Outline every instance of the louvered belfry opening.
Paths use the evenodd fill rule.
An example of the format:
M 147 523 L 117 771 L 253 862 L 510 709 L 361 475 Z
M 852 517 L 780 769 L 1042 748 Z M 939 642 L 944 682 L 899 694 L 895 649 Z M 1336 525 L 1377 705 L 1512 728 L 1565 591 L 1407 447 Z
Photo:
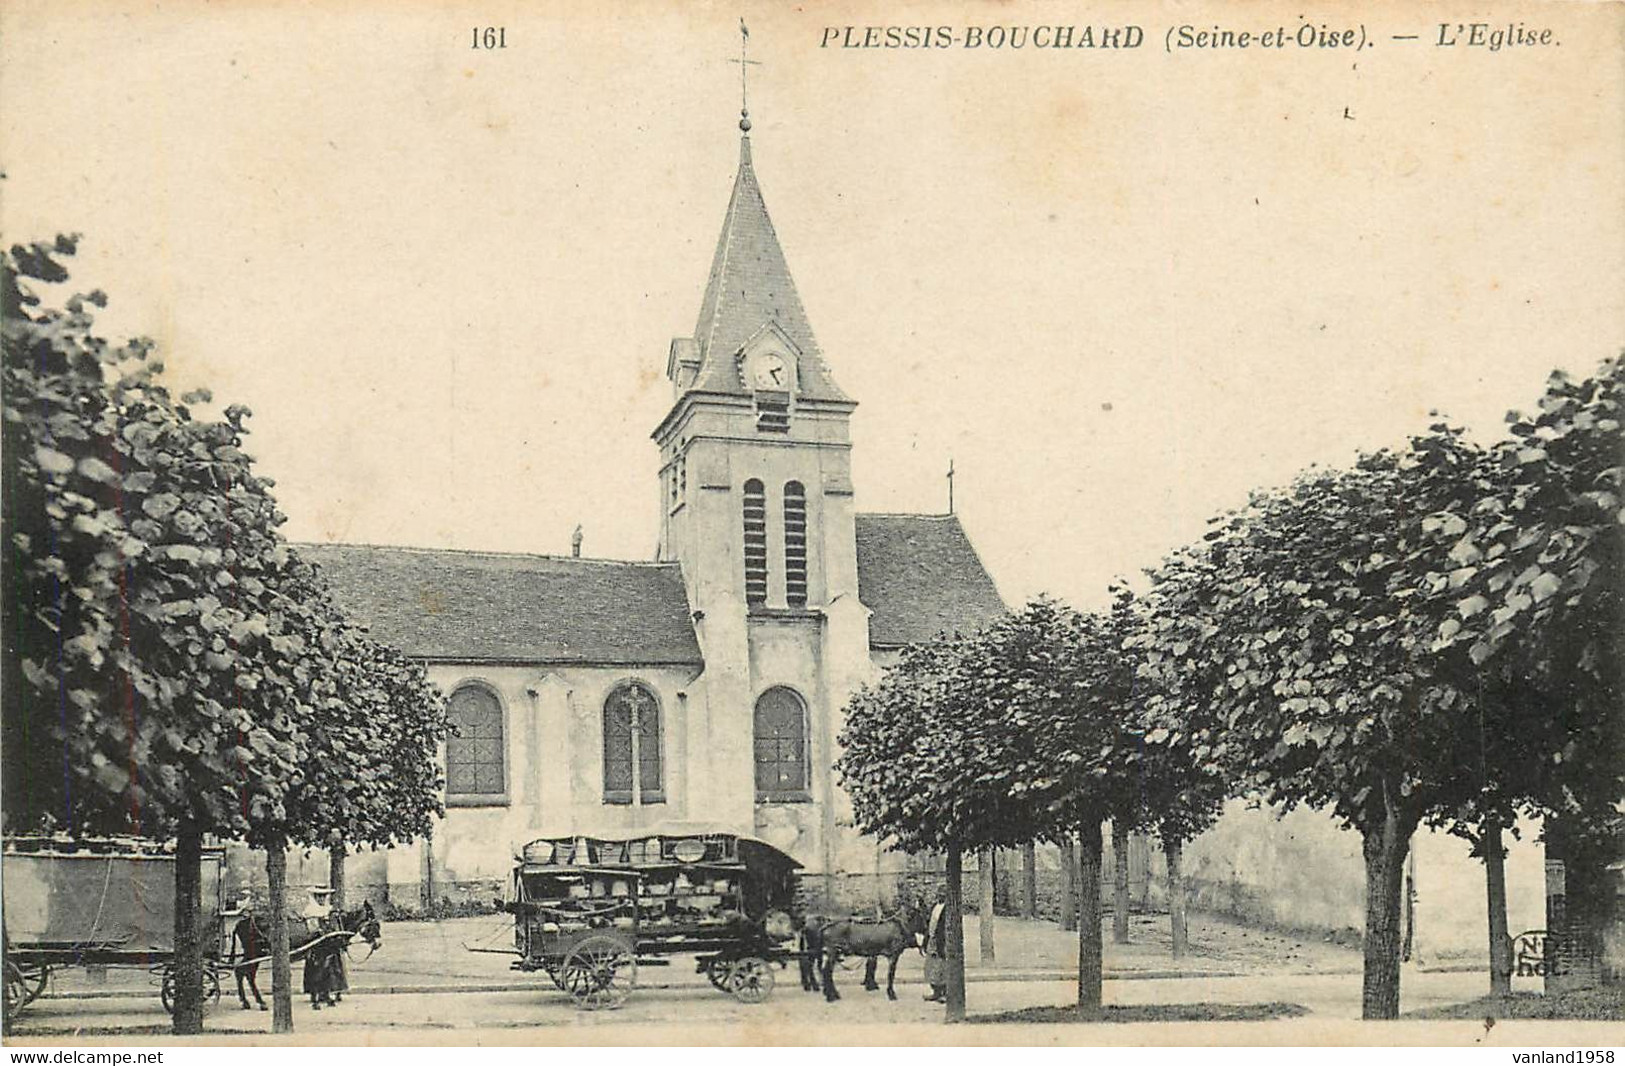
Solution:
M 772 396 L 758 395 L 756 399 L 757 427 L 760 432 L 789 433 L 790 421 L 788 400 L 779 394 Z
M 805 607 L 807 603 L 807 515 L 805 491 L 799 480 L 785 483 L 783 500 L 784 520 L 786 601 L 789 607 Z
M 764 605 L 767 598 L 767 530 L 765 489 L 761 480 L 751 479 L 745 483 L 743 505 L 745 576 L 745 593 L 748 606 Z

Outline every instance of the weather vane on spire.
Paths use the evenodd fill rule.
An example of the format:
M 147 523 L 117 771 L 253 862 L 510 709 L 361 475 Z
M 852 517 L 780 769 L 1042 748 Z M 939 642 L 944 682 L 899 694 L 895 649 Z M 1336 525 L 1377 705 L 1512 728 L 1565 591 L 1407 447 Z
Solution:
M 762 65 L 759 61 L 749 60 L 747 56 L 749 32 L 742 16 L 740 20 L 741 42 L 740 59 L 728 61 L 738 63 L 741 67 L 741 118 L 739 124 L 741 131 L 747 134 L 751 127 L 748 111 L 748 65 Z

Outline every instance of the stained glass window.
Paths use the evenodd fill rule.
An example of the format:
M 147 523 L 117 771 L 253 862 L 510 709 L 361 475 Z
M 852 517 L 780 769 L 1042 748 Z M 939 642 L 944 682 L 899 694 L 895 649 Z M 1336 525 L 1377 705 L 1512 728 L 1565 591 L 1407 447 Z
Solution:
M 500 795 L 505 793 L 504 727 L 502 706 L 494 693 L 482 686 L 466 684 L 454 693 L 449 703 L 449 718 L 456 728 L 456 735 L 448 736 L 446 751 L 446 790 L 448 795 Z
M 800 698 L 789 688 L 777 687 L 763 693 L 755 706 L 754 725 L 755 778 L 758 799 L 806 798 L 808 771 L 807 728 L 805 707 Z
M 660 706 L 653 693 L 641 683 L 629 682 L 616 687 L 607 698 L 604 708 L 604 790 L 606 803 L 631 803 L 634 784 L 633 765 L 637 766 L 637 782 L 640 803 L 664 803 L 662 772 Z

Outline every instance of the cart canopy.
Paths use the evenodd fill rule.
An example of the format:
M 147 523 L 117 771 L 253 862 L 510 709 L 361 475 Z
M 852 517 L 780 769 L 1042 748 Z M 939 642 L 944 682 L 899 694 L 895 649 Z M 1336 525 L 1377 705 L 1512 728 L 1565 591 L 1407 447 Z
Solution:
M 68 850 L 58 843 L 45 846 L 8 842 L 0 863 L 4 879 L 3 916 L 6 941 L 10 948 L 37 946 L 113 949 L 132 952 L 169 953 L 174 949 L 175 855 L 115 844 L 108 851 Z M 205 916 L 219 915 L 222 850 L 205 848 L 202 875 L 202 910 Z

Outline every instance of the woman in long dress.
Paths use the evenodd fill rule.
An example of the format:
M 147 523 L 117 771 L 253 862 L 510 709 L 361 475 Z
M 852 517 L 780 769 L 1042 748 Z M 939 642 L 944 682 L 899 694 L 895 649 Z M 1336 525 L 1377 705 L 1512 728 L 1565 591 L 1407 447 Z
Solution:
M 302 981 L 303 991 L 310 996 L 313 1009 L 319 1010 L 323 1004 L 331 1005 L 335 1002 L 334 995 L 335 973 L 340 967 L 336 957 L 341 954 L 335 941 L 317 940 L 304 957 Z M 308 932 L 318 938 L 332 929 L 330 897 L 331 889 L 313 886 L 309 891 L 309 898 L 301 913 Z

